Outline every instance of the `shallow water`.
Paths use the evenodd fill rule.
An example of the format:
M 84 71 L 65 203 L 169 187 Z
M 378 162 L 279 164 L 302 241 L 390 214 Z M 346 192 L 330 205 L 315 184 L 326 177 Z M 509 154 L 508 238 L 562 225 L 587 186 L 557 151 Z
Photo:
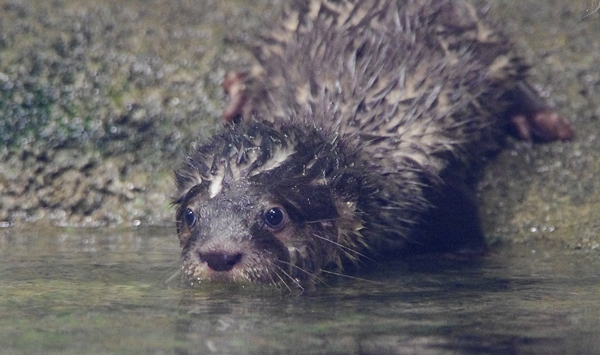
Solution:
M 434 257 L 378 269 L 360 275 L 362 279 L 333 278 L 315 290 L 301 294 L 262 289 L 202 285 L 194 288 L 166 281 L 178 268 L 178 244 L 173 230 L 157 228 L 125 231 L 83 229 L 28 231 L 7 229 L 0 231 L 0 353 L 79 353 L 275 354 L 279 353 L 324 354 L 470 354 L 478 353 L 525 354 L 595 353 L 600 349 L 600 267 L 586 258 L 561 255 L 562 251 L 534 250 L 528 246 L 497 248 L 487 258 L 473 262 Z

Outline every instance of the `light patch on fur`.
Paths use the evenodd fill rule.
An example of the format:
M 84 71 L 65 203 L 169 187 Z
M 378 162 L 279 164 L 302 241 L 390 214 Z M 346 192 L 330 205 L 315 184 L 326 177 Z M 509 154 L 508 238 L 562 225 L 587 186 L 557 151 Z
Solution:
M 330 2 L 323 2 L 324 6 L 328 8 L 328 9 L 337 13 L 337 26 L 342 27 L 352 13 L 352 11 L 357 5 L 350 2 L 344 2 L 337 4 Z
M 469 13 L 474 22 L 477 24 L 477 30 L 476 32 L 477 36 L 477 40 L 484 43 L 493 41 L 493 36 L 495 32 L 490 28 L 482 21 L 479 18 L 476 8 L 471 4 L 465 2 L 464 6 Z
M 368 13 L 368 11 L 367 10 L 363 8 L 358 8 L 350 20 L 350 23 L 354 26 L 358 25 Z
M 232 176 L 232 180 L 236 181 L 246 177 L 248 174 L 248 170 L 250 166 L 257 158 L 257 154 L 256 150 L 251 150 L 247 152 L 248 156 L 248 160 L 243 164 L 238 165 L 234 164 L 230 164 L 230 169 Z
M 275 31 L 270 34 L 272 38 L 281 43 L 286 43 L 292 40 L 294 34 L 297 29 L 299 21 L 299 15 L 296 11 L 288 15 L 282 23 L 282 31 Z
M 313 20 L 317 17 L 321 7 L 322 1 L 320 0 L 314 0 L 310 2 L 309 8 L 309 12 L 307 15 L 309 19 Z
M 297 102 L 301 105 L 307 104 L 309 101 L 310 94 L 310 90 L 309 83 L 304 83 L 306 84 L 301 85 L 300 84 L 296 90 L 296 98 Z
M 295 154 L 295 150 L 291 147 L 283 149 L 278 149 L 268 161 L 262 166 L 251 173 L 250 176 L 252 176 L 262 172 L 271 170 L 276 168 L 280 166 L 289 159 L 291 155 Z
M 262 52 L 264 57 L 281 56 L 285 55 L 285 48 L 282 46 L 278 44 L 275 44 L 271 45 L 266 45 L 260 48 Z
M 294 13 L 287 17 L 287 18 L 283 23 L 283 27 L 288 31 L 291 33 L 296 31 L 298 27 L 299 21 L 299 15 L 296 11 Z
M 256 64 L 252 66 L 250 72 L 250 76 L 256 78 L 260 78 L 266 74 L 266 72 L 264 68 L 260 65 Z
M 323 177 L 323 178 L 316 179 L 312 181 L 311 181 L 310 185 L 313 186 L 327 186 L 328 182 L 328 180 Z
M 438 38 L 438 43 L 441 45 L 445 52 L 445 56 L 444 57 L 446 62 L 450 65 L 456 65 L 460 63 L 460 59 L 454 51 L 450 50 L 450 45 L 447 41 L 442 38 Z
M 389 104 L 393 105 L 402 101 L 415 99 L 423 95 L 426 91 L 427 87 L 426 82 L 423 78 L 427 78 L 427 69 L 423 68 L 419 65 L 411 72 L 409 76 L 406 76 L 403 70 L 399 78 L 399 85 L 392 87 L 385 97 L 385 101 Z M 398 120 L 388 123 L 388 128 L 397 125 L 404 117 L 398 117 Z M 382 90 L 384 85 L 388 85 L 387 81 L 381 81 L 382 85 L 378 85 L 376 92 Z M 379 86 L 383 87 L 380 90 Z M 375 91 L 374 89 L 369 91 Z
M 493 78 L 501 78 L 503 75 L 503 69 L 510 67 L 510 62 L 509 57 L 505 55 L 500 55 L 502 56 L 498 56 L 490 66 L 488 70 L 488 75 Z
M 218 170 L 212 175 L 210 179 L 211 183 L 209 187 L 209 194 L 210 198 L 212 198 L 216 196 L 222 189 L 222 185 L 225 173 L 225 170 L 223 166 L 219 166 Z

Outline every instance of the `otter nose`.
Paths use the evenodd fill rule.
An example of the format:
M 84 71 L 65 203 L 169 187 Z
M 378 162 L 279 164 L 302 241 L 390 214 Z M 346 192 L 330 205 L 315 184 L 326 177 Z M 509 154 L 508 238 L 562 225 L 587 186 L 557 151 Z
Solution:
M 237 253 L 231 254 L 224 252 L 212 252 L 208 253 L 200 253 L 199 256 L 201 261 L 206 262 L 211 269 L 215 271 L 228 271 L 232 269 L 242 258 L 242 253 Z

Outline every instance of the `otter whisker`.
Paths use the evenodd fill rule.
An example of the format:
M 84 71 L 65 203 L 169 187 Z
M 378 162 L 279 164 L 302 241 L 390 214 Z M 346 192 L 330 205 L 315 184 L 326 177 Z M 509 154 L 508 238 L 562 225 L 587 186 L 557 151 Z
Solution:
M 304 291 L 304 286 L 303 288 L 300 282 L 284 270 L 281 266 L 277 265 L 274 266 L 278 269 L 286 276 L 299 288 L 303 291 Z M 278 276 L 282 281 L 287 288 L 291 291 L 290 287 L 285 282 L 281 277 L 282 276 L 277 273 Z M 282 261 L 281 262 L 290 266 L 294 267 L 294 265 L 292 265 L 286 262 Z M 305 270 L 299 269 L 303 272 Z
M 340 247 L 346 254 L 349 257 L 353 259 L 357 256 L 364 259 L 372 261 L 374 261 L 366 255 L 361 253 L 357 250 L 353 248 L 339 243 L 329 239 L 321 236 L 317 234 L 312 235 L 319 239 Z
M 183 270 L 179 269 L 169 277 L 166 279 L 164 283 L 167 285 L 174 279 L 180 275 L 181 275 L 182 271 Z
M 331 222 L 336 220 L 339 218 L 327 218 L 325 219 L 311 220 L 306 222 L 306 224 L 317 224 L 327 222 Z
M 317 276 L 317 274 L 313 273 L 298 266 L 284 261 L 280 262 L 291 267 L 308 275 L 310 278 L 320 282 L 321 283 L 327 286 L 329 286 L 325 281 Z M 304 288 L 300 285 L 298 280 L 294 278 L 290 275 L 286 273 L 281 268 L 279 269 L 287 275 L 296 285 L 304 290 Z
M 595 13 L 596 13 L 600 11 L 600 1 L 599 3 L 596 7 L 595 9 L 594 9 L 586 15 L 583 18 L 582 16 L 582 20 L 590 16 Z M 586 11 L 589 11 L 589 9 L 586 9 Z
M 289 292 L 292 292 L 292 290 L 283 278 L 279 273 L 275 273 L 275 274 L 280 280 L 283 285 L 287 288 Z M 276 269 L 277 268 L 287 276 L 290 277 L 290 276 L 285 273 L 282 269 L 281 267 L 276 265 Z M 274 284 L 276 284 L 276 283 L 272 276 L 271 275 L 271 279 Z
M 354 276 L 349 275 L 328 270 L 322 269 L 324 270 L 320 270 L 324 273 L 331 274 L 337 276 L 354 280 L 362 281 L 374 284 L 380 285 L 384 285 L 386 283 L 371 280 Z

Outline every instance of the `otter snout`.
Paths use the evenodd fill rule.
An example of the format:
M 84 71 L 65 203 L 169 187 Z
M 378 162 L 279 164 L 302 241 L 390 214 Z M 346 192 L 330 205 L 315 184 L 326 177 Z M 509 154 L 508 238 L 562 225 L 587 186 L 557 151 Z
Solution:
M 233 269 L 236 264 L 239 264 L 243 257 L 242 253 L 215 252 L 209 252 L 205 253 L 199 252 L 199 260 L 206 263 L 210 269 L 217 272 L 224 271 L 229 271 Z

